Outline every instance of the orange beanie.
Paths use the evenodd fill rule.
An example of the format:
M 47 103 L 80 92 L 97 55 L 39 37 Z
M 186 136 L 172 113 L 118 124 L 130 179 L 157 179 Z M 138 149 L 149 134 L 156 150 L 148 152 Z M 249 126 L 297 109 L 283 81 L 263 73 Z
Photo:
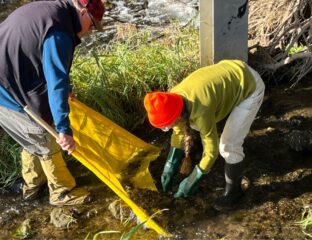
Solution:
M 151 92 L 146 95 L 144 99 L 144 105 L 147 112 L 148 118 L 151 124 L 152 125 L 157 128 L 162 128 L 170 125 L 175 122 L 180 115 L 182 111 L 183 105 L 183 100 L 181 96 L 177 94 L 173 93 L 165 92 Z

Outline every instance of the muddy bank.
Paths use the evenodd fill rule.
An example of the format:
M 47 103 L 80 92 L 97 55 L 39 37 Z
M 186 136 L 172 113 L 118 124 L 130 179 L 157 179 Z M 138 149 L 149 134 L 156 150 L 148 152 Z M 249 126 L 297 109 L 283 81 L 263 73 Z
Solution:
M 176 239 L 307 239 L 296 222 L 300 220 L 304 205 L 312 205 L 312 168 L 311 153 L 308 146 L 310 142 L 305 134 L 311 127 L 312 103 L 312 81 L 304 80 L 294 89 L 288 89 L 284 86 L 267 87 L 266 97 L 258 117 L 254 124 L 244 146 L 246 154 L 246 176 L 249 181 L 249 187 L 242 201 L 233 210 L 226 213 L 220 213 L 214 210 L 212 206 L 216 197 L 222 194 L 224 186 L 223 166 L 224 162 L 220 157 L 216 162 L 211 172 L 204 180 L 197 195 L 188 199 L 174 199 L 171 193 L 140 191 L 132 192 L 130 185 L 128 188 L 134 201 L 151 213 L 161 209 L 169 209 L 161 215 L 157 216 L 156 221 L 173 233 Z M 55 223 L 51 214 L 56 208 L 48 204 L 48 193 L 46 188 L 38 200 L 29 203 L 23 201 L 20 194 L 7 192 L 0 195 L 0 239 L 10 239 L 26 237 L 30 239 L 85 239 L 88 233 L 94 234 L 99 231 L 112 230 L 124 232 L 136 223 L 132 220 L 127 226 L 128 214 L 116 220 L 108 209 L 109 204 L 117 199 L 114 193 L 103 184 L 90 172 L 78 163 L 71 162 L 69 167 L 76 178 L 78 185 L 86 187 L 94 196 L 95 201 L 91 205 L 75 207 L 64 207 L 64 214 L 70 217 L 68 222 L 61 227 Z M 169 143 L 169 136 L 146 127 L 138 135 L 146 141 L 151 141 L 168 149 Z M 150 170 L 160 190 L 160 177 L 166 155 L 165 150 L 159 159 L 151 164 Z M 150 230 L 140 230 L 134 239 L 158 239 L 157 234 Z M 98 239 L 119 239 L 120 234 L 103 235 Z M 200 152 L 200 146 L 193 154 L 194 158 L 199 160 Z M 183 176 L 177 176 L 175 192 Z M 304 142 L 303 152 L 299 146 Z M 306 141 L 297 141 L 302 138 Z M 296 134 L 291 134 L 296 130 Z
M 244 145 L 246 156 L 246 176 L 249 181 L 249 187 L 242 201 L 232 210 L 226 213 L 217 212 L 212 206 L 214 199 L 222 193 L 224 187 L 223 166 L 224 162 L 220 157 L 211 171 L 201 184 L 199 193 L 195 196 L 188 199 L 173 199 L 172 193 L 166 194 L 162 192 L 137 191 L 133 192 L 129 186 L 130 193 L 134 201 L 151 213 L 160 209 L 169 209 L 154 219 L 176 236 L 173 239 L 307 239 L 296 222 L 300 220 L 304 205 L 312 205 L 312 170 L 311 151 L 305 147 L 303 151 L 296 151 L 294 145 L 301 145 L 297 134 L 291 139 L 291 133 L 295 130 L 299 133 L 310 131 L 312 112 L 312 81 L 305 80 L 294 89 L 287 89 L 287 86 L 267 87 L 266 97 L 260 112 Z M 104 185 L 91 173 L 78 163 L 71 162 L 70 168 L 76 177 L 78 184 L 92 191 L 96 201 L 87 206 L 74 207 L 65 207 L 67 214 L 74 218 L 65 228 L 58 228 L 52 223 L 50 214 L 55 207 L 48 205 L 48 194 L 46 189 L 39 200 L 29 203 L 22 201 L 20 194 L 8 193 L 0 195 L 0 237 L 11 239 L 15 231 L 25 220 L 29 220 L 30 239 L 84 239 L 88 233 L 92 235 L 98 231 L 109 230 L 126 231 L 135 224 L 133 220 L 128 225 L 124 224 L 129 216 L 125 214 L 122 219 L 115 219 L 108 209 L 109 204 L 117 199 L 113 192 Z M 169 143 L 169 135 L 163 135 L 158 131 L 145 128 L 145 132 L 141 137 L 147 141 L 151 141 L 168 149 Z M 158 160 L 151 164 L 150 169 L 160 190 L 160 177 L 165 159 L 166 151 L 164 151 Z M 140 230 L 134 239 L 158 239 L 157 234 L 150 230 Z M 99 239 L 119 239 L 120 235 L 116 234 L 99 236 Z M 194 158 L 199 160 L 200 148 L 192 154 Z M 183 176 L 177 176 L 175 190 Z

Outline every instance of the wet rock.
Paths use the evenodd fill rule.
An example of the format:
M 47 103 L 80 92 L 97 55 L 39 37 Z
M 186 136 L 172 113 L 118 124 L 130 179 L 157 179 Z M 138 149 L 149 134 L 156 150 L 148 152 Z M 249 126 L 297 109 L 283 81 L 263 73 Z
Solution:
M 120 220 L 121 222 L 130 221 L 134 220 L 136 217 L 130 208 L 126 205 L 119 199 L 118 199 L 109 204 L 108 209 L 110 211 L 114 218 Z
M 125 224 L 126 223 L 132 222 L 136 224 L 137 225 L 141 224 L 142 222 L 134 213 L 129 206 L 119 199 L 118 199 L 109 204 L 108 209 L 114 217 L 115 219 L 119 220 L 123 223 Z M 148 227 L 145 223 L 142 227 L 144 230 L 148 229 Z
M 300 151 L 312 151 L 312 131 L 308 130 L 304 131 L 296 130 L 294 130 L 289 133 L 285 135 L 284 139 L 285 141 L 289 146 L 292 149 L 299 152 Z
M 6 224 L 4 223 L 12 221 L 17 218 L 21 215 L 21 211 L 17 207 L 13 206 L 8 209 L 6 209 L 1 213 L 0 218 L 0 226 Z
M 295 127 L 300 126 L 302 123 L 304 119 L 304 118 L 300 116 L 298 117 L 293 117 L 289 119 L 289 122 L 290 126 Z
M 86 215 L 87 218 L 90 218 L 96 216 L 98 213 L 97 209 L 92 209 L 88 211 Z
M 30 219 L 26 219 L 26 220 L 22 222 L 22 224 L 18 227 L 13 235 L 15 237 L 21 239 L 26 239 L 31 237 L 32 236 L 32 232 L 31 221 Z
M 22 189 L 24 184 L 24 182 L 23 178 L 17 178 L 19 179 L 15 180 L 13 184 L 8 187 L 4 188 L 3 190 L 6 192 L 16 193 L 18 194 L 22 193 Z
M 267 133 L 270 133 L 275 131 L 275 128 L 271 127 L 268 127 L 266 130 Z
M 71 225 L 77 223 L 77 219 L 73 217 L 73 213 L 68 209 L 62 208 L 54 208 L 51 213 L 50 216 L 50 221 L 55 227 L 60 228 L 69 228 L 70 226 Z
M 13 206 L 7 205 L 9 208 L 2 213 L 5 213 L 9 215 L 11 214 L 14 215 L 20 215 L 21 213 L 21 209 L 17 208 L 19 207 L 14 204 Z M 16 199 L 11 199 L 13 200 L 11 201 L 15 203 L 16 201 Z
M 242 180 L 241 186 L 244 191 L 247 191 L 250 187 L 251 184 L 250 179 L 245 176 L 244 176 Z

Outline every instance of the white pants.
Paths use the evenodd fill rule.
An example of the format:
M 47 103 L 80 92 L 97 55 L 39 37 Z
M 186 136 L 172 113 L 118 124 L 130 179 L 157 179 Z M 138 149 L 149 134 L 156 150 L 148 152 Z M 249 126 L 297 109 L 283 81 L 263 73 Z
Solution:
M 245 156 L 243 150 L 243 142 L 249 131 L 252 123 L 255 118 L 258 111 L 262 103 L 264 95 L 265 86 L 259 74 L 254 70 L 250 67 L 247 67 L 254 77 L 256 84 L 256 88 L 254 92 L 237 106 L 233 110 L 229 116 L 227 120 L 220 139 L 219 148 L 220 153 L 227 163 L 231 164 L 235 164 L 241 162 Z

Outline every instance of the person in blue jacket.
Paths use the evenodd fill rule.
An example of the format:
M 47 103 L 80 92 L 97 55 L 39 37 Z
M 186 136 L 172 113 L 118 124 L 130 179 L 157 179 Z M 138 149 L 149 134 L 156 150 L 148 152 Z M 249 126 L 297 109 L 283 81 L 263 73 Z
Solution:
M 23 147 L 21 155 L 22 167 L 22 175 L 25 182 L 23 186 L 23 198 L 28 201 L 36 198 L 41 187 L 47 182 L 50 196 L 50 205 L 70 205 L 86 203 L 90 201 L 90 194 L 86 190 L 76 187 L 75 180 L 69 171 L 61 154 L 61 148 L 70 153 L 75 150 L 75 143 L 70 126 L 68 98 L 70 93 L 70 83 L 69 74 L 75 48 L 80 42 L 81 37 L 90 32 L 94 26 L 97 30 L 101 30 L 101 21 L 105 9 L 101 0 L 57 0 L 53 1 L 37 1 L 26 4 L 12 12 L 0 25 L 0 126 Z M 34 112 L 55 128 L 59 135 L 57 141 L 25 113 L 23 109 L 26 105 Z

